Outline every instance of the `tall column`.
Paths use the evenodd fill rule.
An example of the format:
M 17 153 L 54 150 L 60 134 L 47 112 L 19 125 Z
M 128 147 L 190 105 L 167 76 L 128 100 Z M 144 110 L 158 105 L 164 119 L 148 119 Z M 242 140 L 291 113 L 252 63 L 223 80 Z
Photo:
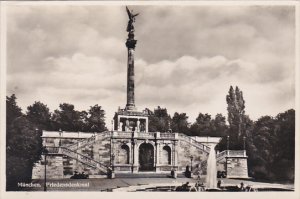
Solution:
M 145 132 L 148 132 L 148 118 L 147 116 L 145 123 Z
M 158 142 L 156 142 L 155 147 L 156 145 L 155 161 L 156 159 L 155 164 L 156 172 L 160 172 L 160 166 L 159 168 L 160 162 L 160 156 L 159 158 L 160 154 L 159 156 L 160 148 L 160 143 Z
M 178 142 L 176 141 L 174 141 L 173 154 L 174 158 L 173 156 L 173 166 L 175 166 L 176 168 L 178 159 L 177 155 L 177 152 L 178 148 L 177 150 L 178 146 L 177 148 Z
M 138 160 L 139 162 L 138 158 L 139 156 L 138 153 L 138 149 L 137 142 L 138 141 L 134 140 L 133 151 L 133 167 L 132 172 L 134 173 L 138 172 L 138 164 L 139 166 Z
M 129 31 L 128 38 L 126 42 L 126 46 L 128 50 L 128 58 L 127 67 L 128 65 L 127 72 L 127 99 L 126 110 L 135 110 L 135 105 L 134 86 L 135 88 L 134 79 L 134 53 L 135 47 L 137 40 L 134 39 L 134 30 L 130 30 L 132 31 Z
M 136 131 L 139 132 L 140 132 L 140 122 L 138 118 L 137 122 Z

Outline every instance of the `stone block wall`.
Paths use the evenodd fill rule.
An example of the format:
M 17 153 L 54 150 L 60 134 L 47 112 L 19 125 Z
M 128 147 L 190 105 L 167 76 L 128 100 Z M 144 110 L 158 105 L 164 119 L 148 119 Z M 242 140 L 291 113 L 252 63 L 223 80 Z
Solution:
M 222 162 L 217 162 L 217 171 L 226 171 L 226 161 L 220 161 Z
M 248 172 L 247 161 L 247 157 L 228 157 L 227 160 L 227 178 L 248 178 Z
M 97 161 L 109 166 L 110 165 L 111 141 L 110 137 L 100 137 L 99 135 L 99 139 L 93 144 L 93 150 L 94 156 L 93 158 Z
M 63 156 L 57 156 L 49 155 L 48 154 L 46 164 L 47 162 L 46 169 L 46 174 L 48 179 L 62 178 L 64 177 L 63 166 Z M 32 178 L 35 179 L 43 179 L 45 174 L 45 160 L 43 155 L 42 157 L 43 159 L 39 162 L 37 164 L 33 169 L 32 174 Z
M 93 143 L 92 144 L 88 144 L 78 149 L 77 152 L 92 159 L 101 163 L 105 165 L 110 166 L 110 138 L 108 137 L 103 136 L 99 135 L 97 140 Z M 65 169 L 68 168 L 72 168 L 73 172 L 75 171 L 80 172 L 85 172 L 86 174 L 93 175 L 101 175 L 105 174 L 101 170 L 93 168 L 75 160 L 70 160 L 72 161 L 66 161 L 64 168 L 65 173 L 67 173 Z
M 180 140 L 177 147 L 178 167 L 179 172 L 183 172 L 186 170 L 186 166 L 191 166 L 191 158 L 189 157 L 193 156 L 193 162 L 192 160 L 193 166 L 193 170 L 197 169 L 200 173 L 201 174 L 205 174 L 206 172 L 206 168 L 204 164 L 203 166 L 203 162 L 207 162 L 206 161 L 208 157 L 208 154 L 200 149 L 194 146 L 187 142 Z
M 47 156 L 47 176 L 50 180 L 50 178 L 59 178 L 68 177 L 74 174 L 75 171 L 80 172 L 84 172 L 90 175 L 101 175 L 105 174 L 101 170 L 93 168 L 67 156 L 63 156 L 62 154 L 52 154 Z M 78 149 L 77 152 L 82 154 L 108 166 L 110 165 L 110 139 L 111 138 L 99 135 L 97 140 L 94 143 L 88 144 Z M 52 137 L 48 138 L 43 138 L 44 144 L 46 146 L 59 146 L 59 141 L 61 144 L 61 146 L 67 146 L 82 140 L 83 138 L 63 138 Z M 32 174 L 33 179 L 44 179 L 44 160 L 37 162 L 33 169 Z M 44 158 L 44 156 L 41 157 Z

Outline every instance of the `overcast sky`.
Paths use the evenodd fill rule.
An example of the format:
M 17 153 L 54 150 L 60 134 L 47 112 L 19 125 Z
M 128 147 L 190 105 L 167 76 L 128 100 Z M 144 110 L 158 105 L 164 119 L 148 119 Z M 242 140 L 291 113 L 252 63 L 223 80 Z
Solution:
M 140 13 L 135 24 L 137 44 L 135 56 L 136 88 L 136 105 L 140 111 L 147 107 L 151 109 L 158 106 L 166 107 L 172 116 L 175 111 L 188 113 L 190 122 L 194 121 L 199 112 L 213 114 L 221 113 L 227 116 L 226 98 L 230 85 L 237 86 L 243 91 L 246 104 L 246 112 L 253 120 L 265 115 L 274 116 L 295 106 L 295 89 L 294 36 L 295 26 L 294 7 L 290 6 L 149 6 L 131 6 L 130 9 Z M 126 76 L 127 50 L 125 46 L 127 35 L 126 29 L 128 18 L 124 6 L 30 6 L 10 6 L 7 10 L 7 95 L 16 94 L 18 104 L 25 112 L 27 106 L 38 100 L 47 104 L 51 111 L 58 108 L 59 104 L 64 102 L 74 104 L 77 110 L 87 110 L 91 105 L 100 104 L 106 112 L 108 122 L 118 107 L 124 108 L 126 104 Z

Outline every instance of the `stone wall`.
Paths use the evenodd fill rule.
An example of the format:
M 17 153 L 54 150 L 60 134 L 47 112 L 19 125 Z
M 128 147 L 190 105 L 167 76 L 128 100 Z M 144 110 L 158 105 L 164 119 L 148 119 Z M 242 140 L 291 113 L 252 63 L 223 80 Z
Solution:
M 80 172 L 84 172 L 90 175 L 103 175 L 104 173 L 98 169 L 93 168 L 84 164 L 77 160 L 61 154 L 52 154 L 47 156 L 47 178 L 59 178 L 68 177 L 74 174 L 75 171 Z M 77 150 L 77 152 L 83 155 L 91 158 L 108 166 L 110 165 L 110 138 L 103 136 L 101 134 L 96 137 L 98 138 L 94 143 L 85 145 Z M 51 137 L 43 138 L 44 146 L 59 146 L 59 141 L 62 146 L 67 146 L 75 143 L 84 139 L 85 138 L 71 138 Z M 33 179 L 40 179 L 44 178 L 44 160 L 37 162 L 33 169 L 32 174 Z
M 97 140 L 93 143 L 92 144 L 88 144 L 78 149 L 77 152 L 92 159 L 101 163 L 108 166 L 110 165 L 110 138 L 104 136 L 100 134 L 100 135 L 97 136 Z M 64 170 L 65 174 L 70 173 L 66 171 L 74 170 L 73 171 L 81 172 L 85 172 L 86 174 L 93 175 L 103 175 L 104 173 L 98 169 L 93 168 L 82 163 L 78 161 L 68 158 L 69 160 L 64 162 Z
M 179 172 L 183 172 L 186 170 L 186 166 L 191 166 L 191 158 L 189 157 L 193 156 L 193 161 L 192 167 L 193 165 L 193 170 L 197 169 L 200 173 L 201 174 L 205 174 L 206 172 L 206 167 L 204 167 L 203 162 L 207 162 L 206 161 L 208 157 L 208 154 L 200 149 L 194 146 L 187 142 L 180 140 L 177 148 L 178 164 L 178 168 Z
M 62 178 L 64 177 L 63 170 L 63 156 L 58 156 L 48 155 L 46 159 L 47 159 L 46 164 L 47 162 L 46 168 L 46 172 L 47 178 L 51 179 L 58 178 Z M 38 162 L 36 166 L 33 169 L 32 174 L 32 178 L 35 179 L 43 179 L 45 174 L 45 161 L 44 156 L 42 156 L 42 160 Z
M 134 134 L 134 140 L 126 134 L 122 135 L 111 140 L 111 137 L 104 134 L 98 134 L 95 139 L 91 139 L 91 142 L 82 143 L 76 152 L 84 156 L 88 157 L 105 165 L 110 167 L 112 154 L 114 154 L 114 164 L 115 172 L 138 172 L 139 164 L 139 146 L 144 143 L 150 143 L 153 147 L 154 162 L 155 172 L 163 173 L 164 172 L 170 172 L 173 167 L 178 166 L 178 172 L 185 172 L 187 165 L 190 169 L 191 163 L 191 155 L 193 158 L 192 160 L 193 174 L 206 175 L 208 153 L 197 147 L 193 144 L 183 139 L 178 139 L 178 137 L 165 137 L 161 138 L 159 133 L 155 138 L 152 134 L 142 135 L 147 137 L 141 138 Z M 51 178 L 58 178 L 69 177 L 74 174 L 75 171 L 80 172 L 84 172 L 90 175 L 103 175 L 105 173 L 99 169 L 88 166 L 78 160 L 74 159 L 62 154 L 48 154 L 47 175 Z M 247 160 L 247 156 L 242 157 L 232 157 L 228 158 L 228 167 L 226 167 L 226 159 L 224 158 L 217 163 L 217 171 L 225 171 L 227 168 L 228 178 L 238 177 L 241 178 L 248 177 Z M 43 140 L 45 146 L 67 146 L 87 138 L 81 137 L 68 137 L 44 137 Z M 41 160 L 33 169 L 33 178 L 44 178 L 44 164 Z
M 247 161 L 247 157 L 228 157 L 227 160 L 227 177 L 230 178 L 248 178 L 248 172 Z
M 220 162 L 217 162 L 217 171 L 226 171 L 226 162 L 224 161 Z

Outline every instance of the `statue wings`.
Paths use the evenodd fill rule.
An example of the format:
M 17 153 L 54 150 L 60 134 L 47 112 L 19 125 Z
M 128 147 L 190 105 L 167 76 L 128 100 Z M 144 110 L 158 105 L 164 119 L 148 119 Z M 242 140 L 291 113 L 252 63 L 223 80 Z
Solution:
M 129 19 L 132 20 L 137 16 L 139 15 L 139 13 L 135 14 L 131 13 L 133 12 L 129 10 L 127 6 L 126 5 L 126 9 Z

